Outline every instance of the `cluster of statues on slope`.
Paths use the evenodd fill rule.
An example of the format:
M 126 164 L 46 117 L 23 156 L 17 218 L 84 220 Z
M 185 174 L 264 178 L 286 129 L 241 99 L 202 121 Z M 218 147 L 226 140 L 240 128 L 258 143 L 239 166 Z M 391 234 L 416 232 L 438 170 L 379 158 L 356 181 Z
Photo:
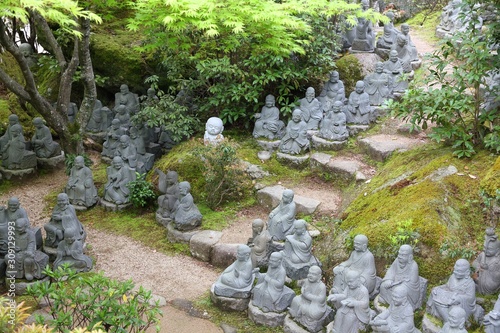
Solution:
M 370 326 L 374 332 L 420 332 L 414 325 L 414 312 L 425 304 L 427 280 L 419 276 L 418 266 L 413 257 L 413 248 L 409 245 L 401 245 L 397 257 L 382 278 L 377 277 L 374 257 L 368 248 L 368 237 L 358 234 L 354 239 L 354 249 L 349 258 L 333 268 L 334 280 L 329 296 L 321 279 L 321 264 L 311 253 L 312 241 L 306 229 L 305 220 L 295 220 L 292 190 L 285 190 L 279 206 L 270 213 L 266 230 L 264 221 L 257 219 L 252 224 L 253 236 L 247 245 L 239 245 L 237 261 L 226 269 L 212 287 L 214 296 L 248 300 L 249 311 L 287 315 L 310 332 L 317 332 L 333 318 L 332 307 L 335 313 L 332 333 L 357 333 Z M 453 273 L 446 284 L 433 288 L 426 304 L 427 312 L 441 319 L 444 324 L 441 333 L 465 332 L 464 326 L 471 315 L 480 323 L 483 319 L 487 328 L 496 333 L 500 326 L 500 317 L 498 307 L 485 316 L 481 306 L 476 303 L 476 293 L 493 294 L 500 292 L 500 242 L 492 229 L 488 229 L 483 251 L 472 264 L 476 271 L 475 276 L 471 276 L 471 265 L 465 258 L 457 260 Z M 304 280 L 300 295 L 294 296 L 285 283 L 287 277 L 293 280 Z M 386 304 L 385 309 L 377 314 L 369 308 L 369 303 L 373 298 L 379 304 Z M 290 265 L 306 267 L 305 274 L 293 275 L 298 270 L 290 269 Z M 266 274 L 259 273 L 262 266 L 269 267 Z
M 42 119 L 38 117 L 34 118 L 32 122 L 35 128 L 35 131 L 30 141 L 28 141 L 24 138 L 23 129 L 16 114 L 11 114 L 8 118 L 9 124 L 5 132 L 0 138 L 0 155 L 2 159 L 2 165 L 5 169 L 12 170 L 19 170 L 28 169 L 36 167 L 37 159 L 46 159 L 61 156 L 61 149 L 58 143 L 53 140 L 50 130 L 44 123 Z
M 54 270 L 63 265 L 67 265 L 78 272 L 89 271 L 92 267 L 92 259 L 84 254 L 84 248 L 86 233 L 81 223 L 77 218 L 74 207 L 69 202 L 68 196 L 64 193 L 60 193 L 57 199 L 57 204 L 54 208 L 50 221 L 44 226 L 47 236 L 44 243 L 40 228 L 32 228 L 26 210 L 21 207 L 18 198 L 12 197 L 8 200 L 7 207 L 0 206 L 0 256 L 2 260 L 0 267 L 0 276 L 5 276 L 6 272 L 16 278 L 31 281 L 44 278 L 43 269 L 52 261 L 52 266 Z M 10 248 L 8 244 L 14 244 L 14 248 Z

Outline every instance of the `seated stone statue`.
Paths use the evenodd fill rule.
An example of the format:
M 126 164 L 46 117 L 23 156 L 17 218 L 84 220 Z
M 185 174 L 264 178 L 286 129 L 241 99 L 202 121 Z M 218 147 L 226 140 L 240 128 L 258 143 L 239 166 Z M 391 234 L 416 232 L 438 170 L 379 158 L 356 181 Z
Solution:
M 473 262 L 472 265 L 475 270 L 474 279 L 476 283 L 476 291 L 482 294 L 487 295 L 494 294 L 500 291 L 500 242 L 493 228 L 488 228 L 486 231 L 486 235 L 484 245 L 484 249 Z
M 268 260 L 269 259 L 270 245 L 272 238 L 268 231 L 269 230 L 264 229 L 265 224 L 263 220 L 259 219 L 255 219 L 252 223 L 252 228 L 253 234 L 251 239 L 249 239 L 248 245 L 251 249 L 251 258 L 253 267 L 267 266 Z M 280 261 L 281 264 L 281 258 Z
M 407 42 L 406 44 L 409 49 L 410 53 L 410 57 L 411 61 L 418 61 L 418 55 L 417 50 L 415 44 L 412 42 L 410 34 L 409 36 L 410 27 L 407 23 L 403 23 L 401 26 L 401 34 L 406 38 Z
M 202 217 L 200 212 L 194 202 L 192 195 L 190 193 L 191 187 L 188 181 L 184 181 L 179 183 L 179 198 L 176 204 L 173 216 L 173 221 L 175 229 L 183 231 L 191 230 L 201 225 Z
M 105 132 L 111 123 L 111 119 L 108 119 L 108 114 L 112 112 L 107 107 L 103 107 L 101 100 L 96 100 L 91 116 L 86 126 L 86 130 L 90 132 Z
M 157 97 L 155 89 L 150 87 L 150 88 L 147 89 L 147 93 L 146 96 L 141 96 L 141 106 L 142 108 L 150 106 L 153 106 L 157 104 L 159 100 L 158 95 Z
M 126 107 L 129 114 L 132 115 L 138 112 L 139 110 L 139 100 L 137 94 L 135 94 L 129 91 L 129 87 L 125 84 L 120 85 L 120 92 L 116 93 L 115 96 L 115 108 L 121 105 L 123 105 Z
M 306 222 L 303 220 L 296 220 L 293 225 L 294 233 L 286 236 L 283 254 L 284 260 L 284 265 L 287 272 L 287 276 L 294 280 L 299 280 L 304 278 L 307 276 L 307 272 L 310 266 L 319 264 L 319 262 L 312 254 L 312 238 L 306 228 Z
M 173 171 L 168 171 L 166 174 L 157 168 L 155 171 L 159 176 L 159 180 L 158 189 L 163 194 L 158 197 L 158 207 L 157 214 L 159 214 L 164 218 L 173 218 L 176 205 L 180 197 L 179 189 L 178 176 L 177 172 Z
M 130 131 L 130 145 L 135 146 L 137 153 L 137 171 L 140 173 L 145 173 L 149 171 L 153 167 L 155 156 L 154 154 L 147 152 L 145 142 L 143 137 L 139 135 L 139 130 L 135 127 L 131 127 L 129 131 Z
M 84 244 L 86 237 L 86 233 L 76 214 L 74 207 L 69 203 L 69 199 L 67 193 L 59 193 L 57 199 L 57 205 L 54 207 L 50 221 L 46 224 L 44 226 L 47 236 L 45 242 L 45 246 L 56 248 L 61 241 L 65 238 L 65 232 L 67 229 L 71 229 L 75 230 L 77 239 L 82 241 Z
M 237 250 L 236 261 L 224 270 L 214 285 L 214 293 L 219 296 L 239 298 L 244 298 L 249 296 L 251 288 L 252 290 L 255 275 L 254 274 L 252 264 L 250 258 L 250 249 L 247 245 L 239 244 Z
M 333 268 L 334 278 L 333 286 L 330 293 L 339 293 L 346 289 L 346 272 L 353 270 L 359 273 L 361 282 L 366 288 L 370 295 L 375 291 L 376 283 L 376 269 L 374 257 L 368 248 L 368 238 L 364 235 L 361 234 L 354 237 L 353 243 L 354 245 L 354 250 L 348 259 Z
M 107 175 L 107 182 L 104 189 L 104 200 L 120 205 L 125 204 L 129 202 L 129 197 L 130 191 L 127 184 L 136 179 L 136 175 L 134 170 L 125 165 L 121 157 L 116 155 L 113 159 L 111 166 L 107 167 L 106 171 Z
M 382 281 L 380 288 L 379 301 L 383 303 L 387 303 L 392 304 L 392 299 L 391 294 L 394 293 L 394 286 L 403 285 L 406 287 L 406 294 L 410 305 L 415 309 L 421 300 L 420 291 L 420 283 L 418 266 L 413 257 L 413 248 L 409 245 L 402 245 L 399 250 L 398 255 L 396 259 L 387 271 L 385 276 Z
M 358 18 L 357 24 L 355 28 L 355 37 L 350 50 L 356 51 L 367 52 L 371 52 L 374 50 L 375 40 L 375 34 L 373 30 L 373 24 L 368 20 L 364 18 Z M 364 11 L 369 8 L 369 4 L 367 0 L 362 0 L 362 6 Z
M 320 125 L 320 130 L 318 136 L 326 140 L 335 141 L 343 141 L 348 139 L 349 135 L 346 125 L 346 116 L 343 110 L 344 105 L 341 101 L 336 101 L 328 112 L 323 120 Z
M 120 142 L 115 151 L 115 156 L 119 156 L 124 161 L 125 165 L 132 169 L 137 169 L 138 165 L 138 156 L 136 147 L 132 144 L 129 136 L 125 134 L 119 137 Z M 139 170 L 136 171 L 140 172 Z
M 467 333 L 467 330 L 465 329 L 466 317 L 466 313 L 464 309 L 459 306 L 452 306 L 449 310 L 448 317 L 448 321 L 444 323 L 444 325 L 438 333 Z
M 223 123 L 221 119 L 217 117 L 212 117 L 207 120 L 205 128 L 206 130 L 204 136 L 204 143 L 205 145 L 212 144 L 217 144 L 223 141 L 224 137 L 222 133 L 224 129 Z
M 29 159 L 29 155 L 34 153 L 26 150 L 26 143 L 24 138 L 22 129 L 21 125 L 16 124 L 16 125 L 11 126 L 10 130 L 11 138 L 3 147 L 3 150 L 1 151 L 2 159 L 2 165 L 7 169 L 13 170 L 18 169 L 25 169 L 32 168 L 36 166 L 36 157 L 34 163 Z
M 494 306 L 494 308 L 484 317 L 484 321 L 485 331 L 487 333 L 500 333 L 500 294 Z
M 296 210 L 296 205 L 293 200 L 294 196 L 294 191 L 288 189 L 283 190 L 282 199 L 278 206 L 269 214 L 268 225 L 268 229 L 269 233 L 274 240 L 280 241 L 285 240 L 285 236 L 291 234 L 293 231 L 292 227 L 295 220 Z
M 33 118 L 33 124 L 35 128 L 35 132 L 31 140 L 32 146 L 38 158 L 48 158 L 60 155 L 61 151 L 60 147 L 58 143 L 53 141 L 52 136 L 48 127 L 44 125 L 43 121 L 40 117 Z
M 281 139 L 284 134 L 285 126 L 284 122 L 279 119 L 279 109 L 275 105 L 275 97 L 272 95 L 267 95 L 265 99 L 265 104 L 262 109 L 260 113 L 255 113 L 255 119 L 256 119 L 254 128 L 253 133 L 254 138 L 264 137 L 270 140 Z
M 392 11 L 388 11 L 385 15 L 389 18 L 390 21 L 388 23 L 384 24 L 383 34 L 377 41 L 376 46 L 377 48 L 386 49 L 390 50 L 395 42 L 398 32 L 393 23 L 394 19 L 394 14 Z
M 7 216 L 6 207 L 2 205 L 0 205 L 0 275 L 4 276 L 3 275 L 5 272 L 5 267 L 1 266 L 5 266 L 3 262 L 4 257 L 8 252 L 8 221 Z
M 37 64 L 37 60 L 34 55 L 34 51 L 32 45 L 28 43 L 23 43 L 19 45 L 19 49 L 26 60 L 28 64 L 29 67 L 31 68 Z
M 332 333 L 357 333 L 365 329 L 370 320 L 369 295 L 368 291 L 362 282 L 358 271 L 349 269 L 345 277 L 346 287 L 341 292 L 330 294 L 327 300 L 336 304 L 337 311 L 335 317 Z
M 321 268 L 317 266 L 310 266 L 307 278 L 301 288 L 301 294 L 296 296 L 293 300 L 291 305 L 289 308 L 289 313 L 294 320 L 313 332 L 317 332 L 318 324 L 331 310 L 326 303 L 326 289 L 325 285 L 321 280 Z
M 377 62 L 375 66 L 375 72 L 369 74 L 364 78 L 365 88 L 365 92 L 369 95 L 370 105 L 382 105 L 387 99 L 391 97 L 392 91 L 391 76 L 384 72 L 384 64 L 381 62 Z
M 29 219 L 26 210 L 20 206 L 20 203 L 18 198 L 16 197 L 12 197 L 8 199 L 7 205 L 7 209 L 5 213 L 8 222 L 14 222 L 18 219 L 23 218 L 27 220 L 30 224 Z
M 128 109 L 125 105 L 119 105 L 114 108 L 115 115 L 115 119 L 117 119 L 120 121 L 120 125 L 123 129 L 128 130 L 131 125 L 130 119 L 130 115 Z
M 302 119 L 302 111 L 299 109 L 295 109 L 292 114 L 292 118 L 287 125 L 286 132 L 280 143 L 278 150 L 283 153 L 293 155 L 303 154 L 309 149 L 310 143 L 307 137 L 307 132 L 308 126 L 306 122 Z
M 411 73 L 413 69 L 412 68 L 412 55 L 411 50 L 408 44 L 408 40 L 403 34 L 399 34 L 396 38 L 396 42 L 393 46 L 391 50 L 395 50 L 397 52 L 399 60 L 401 61 L 403 68 L 404 73 Z
M 394 287 L 391 304 L 388 309 L 376 316 L 370 323 L 370 325 L 374 332 L 395 333 L 420 333 L 420 330 L 417 329 L 414 324 L 414 310 L 408 298 L 409 294 L 407 289 L 403 283 Z
M 445 285 L 434 287 L 431 292 L 427 304 L 427 311 L 431 314 L 447 322 L 449 309 L 453 306 L 459 306 L 466 310 L 467 318 L 471 315 L 473 315 L 479 310 L 476 304 L 475 287 L 474 282 L 470 275 L 470 265 L 468 261 L 464 259 L 458 259 L 455 264 L 453 273 Z
M 405 91 L 408 87 L 408 82 L 402 78 L 404 72 L 403 65 L 401 61 L 398 57 L 398 52 L 395 50 L 391 50 L 389 54 L 389 60 L 384 62 L 384 73 L 390 75 L 391 79 L 391 86 L 393 91 L 401 93 Z
M 10 114 L 8 118 L 8 123 L 9 123 L 5 133 L 0 137 L 0 156 L 1 154 L 4 146 L 11 140 L 12 136 L 11 132 L 12 126 L 16 125 L 20 125 L 18 116 L 14 114 Z
M 355 90 L 350 94 L 347 105 L 345 110 L 347 121 L 348 123 L 363 124 L 369 124 L 373 117 L 373 110 L 370 104 L 370 99 L 368 93 L 365 92 L 365 83 L 362 81 L 358 81 L 356 84 Z
M 252 305 L 253 305 L 259 308 L 264 312 L 274 312 L 279 313 L 285 311 L 291 304 L 292 300 L 295 296 L 294 291 L 285 285 L 286 276 L 286 272 L 282 264 L 282 252 L 273 252 L 270 257 L 269 262 L 269 267 L 266 273 L 259 273 L 257 267 L 256 272 L 257 283 L 252 292 Z
M 441 38 L 445 37 L 449 37 L 453 35 L 456 31 L 460 24 L 457 22 L 460 20 L 459 15 L 461 8 L 462 0 L 453 0 L 448 3 L 448 5 L 443 8 L 441 15 L 441 19 L 439 24 L 436 29 L 436 35 Z
M 102 155 L 111 158 L 115 157 L 115 151 L 118 146 L 120 142 L 120 137 L 127 133 L 120 125 L 120 120 L 116 119 L 112 120 L 111 126 L 108 130 L 106 137 L 106 141 L 103 144 L 103 148 Z
M 72 269 L 78 272 L 84 272 L 89 271 L 92 267 L 92 259 L 89 257 L 83 254 L 83 242 L 77 238 L 79 238 L 78 231 L 72 228 L 69 228 L 64 230 L 64 240 L 59 243 L 57 249 L 57 256 L 53 264 L 53 269 L 56 270 L 60 266 L 64 264 L 68 264 Z
M 318 99 L 323 105 L 325 98 L 329 93 L 330 98 L 336 101 L 344 102 L 346 98 L 345 95 L 345 88 L 343 82 L 339 78 L 339 73 L 336 71 L 332 71 L 330 74 L 330 79 L 324 83 L 322 91 Z
M 302 112 L 302 119 L 307 125 L 307 130 L 317 130 L 321 121 L 323 117 L 323 113 L 321 104 L 318 99 L 315 98 L 315 92 L 314 88 L 310 87 L 306 90 L 305 98 L 299 100 L 300 103 L 299 108 Z
M 15 264 L 15 269 L 8 269 L 14 271 L 15 271 L 15 277 L 19 279 L 24 278 L 29 281 L 36 279 L 44 278 L 42 271 L 48 263 L 49 258 L 46 254 L 40 251 L 36 250 L 36 241 L 34 232 L 30 229 L 28 220 L 24 218 L 20 218 L 15 221 L 15 252 L 14 256 Z M 13 259 L 6 256 L 5 260 Z
M 74 161 L 74 165 L 71 169 L 67 185 L 66 186 L 65 191 L 68 196 L 70 203 L 77 206 L 88 207 L 86 208 L 93 206 L 98 200 L 97 189 L 94 184 L 92 170 L 85 165 L 83 156 L 77 156 Z

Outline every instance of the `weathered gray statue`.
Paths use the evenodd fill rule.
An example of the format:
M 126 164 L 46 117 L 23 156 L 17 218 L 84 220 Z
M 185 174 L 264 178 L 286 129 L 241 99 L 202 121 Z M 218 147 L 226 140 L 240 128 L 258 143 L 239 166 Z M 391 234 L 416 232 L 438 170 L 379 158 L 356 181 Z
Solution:
M 344 104 L 339 101 L 335 101 L 331 109 L 327 113 L 325 117 L 321 122 L 319 131 L 318 136 L 324 139 L 332 141 L 343 141 L 348 139 L 349 134 L 346 125 L 346 116 L 343 110 Z
M 119 156 L 128 167 L 132 169 L 137 169 L 138 165 L 138 156 L 136 147 L 131 142 L 130 137 L 125 134 L 120 137 L 120 141 L 119 145 L 115 148 L 115 156 Z M 137 170 L 137 171 L 141 173 L 141 170 Z
M 408 39 L 402 34 L 398 34 L 397 39 L 396 37 L 396 42 L 391 49 L 396 51 L 398 55 L 398 57 L 402 64 L 404 73 L 411 73 L 413 69 L 411 64 L 412 60 L 412 51 L 408 44 Z
M 279 119 L 279 109 L 275 105 L 275 97 L 272 95 L 267 95 L 265 99 L 265 104 L 262 109 L 260 113 L 255 113 L 255 119 L 256 119 L 254 128 L 253 133 L 254 138 L 264 137 L 270 140 L 281 139 L 284 134 L 285 126 L 284 122 Z
M 500 333 L 500 294 L 494 306 L 494 307 L 484 318 L 485 332 L 488 333 Z
M 106 132 L 107 128 L 111 125 L 111 118 L 112 113 L 110 109 L 102 106 L 102 102 L 100 100 L 96 100 L 91 116 L 86 126 L 86 130 L 90 132 Z
M 348 259 L 333 268 L 334 277 L 334 281 L 332 289 L 329 293 L 339 293 L 346 289 L 346 272 L 353 270 L 359 273 L 361 282 L 366 288 L 370 295 L 375 291 L 376 283 L 376 269 L 374 257 L 368 248 L 368 238 L 364 235 L 361 234 L 354 237 L 353 243 L 354 245 L 354 250 Z
M 411 306 L 415 309 L 421 300 L 420 293 L 420 282 L 418 266 L 413 257 L 413 248 L 409 245 L 402 245 L 399 250 L 397 258 L 391 265 L 382 281 L 380 288 L 379 301 L 383 303 L 387 303 L 392 304 L 393 297 L 390 295 L 394 293 L 394 288 L 399 285 L 402 285 L 406 287 L 406 295 Z
M 158 197 L 158 208 L 157 213 L 161 215 L 161 217 L 166 218 L 172 219 L 174 216 L 174 212 L 178 201 L 180 197 L 179 189 L 178 176 L 177 172 L 169 170 L 166 174 L 162 171 L 157 168 L 155 171 L 159 176 L 158 190 L 163 194 Z
M 115 157 L 115 151 L 118 146 L 120 142 L 120 137 L 127 133 L 120 125 L 120 120 L 114 118 L 111 123 L 111 126 L 108 130 L 106 137 L 106 141 L 103 144 L 103 148 L 102 155 L 111 158 Z
M 248 244 L 251 249 L 251 257 L 253 268 L 258 267 L 267 266 L 269 258 L 270 245 L 272 238 L 268 230 L 264 228 L 265 224 L 263 220 L 259 219 L 255 219 L 252 223 L 252 237 L 249 241 Z M 281 265 L 281 258 L 280 263 Z
M 431 292 L 427 304 L 427 311 L 431 314 L 441 319 L 446 322 L 448 319 L 448 315 L 449 309 L 453 306 L 459 306 L 464 309 L 468 317 L 475 314 L 479 310 L 479 306 L 476 305 L 475 286 L 474 282 L 471 277 L 470 266 L 469 262 L 465 259 L 458 259 L 455 264 L 453 273 L 445 285 L 434 287 Z
M 395 42 L 397 34 L 399 33 L 396 28 L 395 28 L 393 23 L 394 19 L 394 14 L 392 11 L 388 11 L 385 15 L 389 18 L 390 22 L 384 24 L 383 32 L 383 36 L 379 37 L 376 44 L 376 47 L 382 49 L 390 50 Z
M 448 5 L 443 8 L 441 15 L 441 20 L 439 24 L 436 28 L 436 35 L 441 38 L 454 36 L 453 35 L 461 25 L 460 21 L 459 14 L 461 10 L 462 0 L 453 0 L 448 3 Z
M 133 93 L 129 91 L 129 87 L 125 84 L 120 85 L 120 92 L 116 93 L 115 96 L 115 102 L 114 104 L 116 109 L 119 105 L 124 105 L 128 109 L 128 113 L 133 115 L 139 111 L 139 102 L 138 95 Z
M 8 199 L 7 206 L 7 210 L 5 211 L 6 217 L 8 222 L 14 222 L 18 219 L 23 218 L 27 220 L 30 224 L 29 219 L 26 210 L 20 206 L 20 203 L 18 198 L 16 197 L 12 197 Z
M 10 141 L 12 137 L 11 130 L 12 126 L 16 125 L 20 125 L 18 116 L 14 114 L 10 114 L 12 115 L 9 115 L 8 120 L 9 123 L 5 133 L 0 137 L 0 156 L 3 149 L 3 147 Z
M 418 53 L 415 44 L 412 42 L 410 34 L 409 36 L 410 27 L 407 23 L 403 23 L 401 26 L 401 34 L 406 38 L 407 42 L 407 44 L 406 44 L 410 51 L 410 58 L 412 62 L 414 61 L 418 61 Z
M 97 189 L 94 184 L 92 170 L 85 165 L 83 156 L 77 156 L 74 160 L 74 164 L 71 169 L 67 185 L 66 186 L 65 191 L 68 196 L 69 200 L 72 205 L 84 207 L 88 208 L 94 205 L 98 200 Z
M 250 248 L 246 245 L 240 244 L 237 249 L 237 258 L 235 262 L 225 269 L 214 285 L 214 293 L 219 296 L 239 298 L 244 298 L 250 295 L 250 292 L 253 286 L 255 276 L 250 258 Z
M 392 294 L 391 304 L 388 309 L 385 310 L 374 318 L 370 323 L 370 325 L 374 332 L 393 333 L 399 332 L 412 333 L 420 333 L 420 330 L 417 329 L 414 324 L 414 311 L 412 306 L 410 303 L 408 290 L 403 283 L 394 287 Z
M 321 280 L 321 268 L 317 266 L 310 266 L 307 278 L 301 288 L 301 294 L 296 296 L 293 300 L 288 312 L 295 321 L 301 324 L 311 332 L 317 332 L 321 330 L 323 326 L 325 318 L 329 316 L 332 312 L 331 308 L 326 303 L 326 289 L 325 285 Z
M 131 126 L 129 109 L 124 105 L 119 105 L 114 108 L 115 118 L 119 120 L 120 122 L 120 126 L 123 128 L 127 130 Z
M 268 225 L 268 229 L 269 233 L 274 240 L 281 241 L 285 239 L 285 236 L 290 234 L 293 232 L 292 228 L 295 220 L 296 210 L 296 205 L 293 200 L 294 196 L 294 191 L 288 189 L 283 190 L 282 199 L 278 206 L 269 214 Z
M 329 295 L 328 300 L 336 305 L 337 311 L 335 316 L 333 329 L 332 333 L 357 333 L 366 328 L 370 320 L 369 295 L 368 291 L 362 282 L 360 274 L 357 270 L 349 269 L 346 274 L 345 278 L 346 286 L 343 290 Z
M 303 121 L 307 124 L 307 130 L 317 130 L 321 121 L 323 117 L 323 113 L 321 103 L 318 99 L 315 98 L 315 91 L 313 87 L 308 87 L 306 91 L 305 97 L 299 100 L 300 103 L 299 108 L 302 112 L 302 117 Z
M 136 175 L 134 170 L 125 165 L 121 157 L 115 156 L 113 159 L 111 166 L 107 167 L 106 171 L 107 175 L 107 182 L 104 189 L 104 200 L 120 205 L 125 204 L 129 202 L 129 197 L 130 191 L 127 184 L 136 179 Z
M 305 278 L 310 267 L 319 263 L 317 259 L 312 254 L 312 238 L 306 228 L 306 224 L 305 220 L 296 220 L 293 225 L 293 234 L 286 236 L 283 254 L 284 260 L 284 265 L 287 272 L 287 276 L 294 280 L 299 280 Z
M 322 91 L 318 99 L 322 104 L 328 94 L 330 99 L 344 103 L 345 99 L 346 99 L 345 94 L 345 88 L 343 82 L 339 78 L 339 73 L 336 71 L 332 71 L 330 74 L 330 79 L 324 83 Z
M 35 132 L 31 140 L 32 146 L 38 158 L 48 158 L 60 155 L 61 151 L 60 147 L 58 143 L 53 141 L 52 136 L 48 127 L 44 125 L 43 121 L 40 117 L 33 118 L 33 124 L 35 128 Z
M 448 317 L 448 321 L 444 323 L 444 325 L 438 333 L 468 333 L 465 327 L 466 319 L 466 313 L 464 309 L 459 306 L 452 306 L 449 310 Z
M 351 50 L 355 51 L 370 52 L 374 51 L 375 39 L 375 34 L 373 30 L 373 24 L 368 20 L 364 18 L 358 18 L 358 22 L 355 28 L 355 37 L 351 47 Z M 362 0 L 362 4 L 363 10 L 367 10 L 369 6 L 368 0 Z
M 11 138 L 3 147 L 1 153 L 3 166 L 7 169 L 13 170 L 18 169 L 27 169 L 32 168 L 36 166 L 36 155 L 32 152 L 26 150 L 26 143 L 23 134 L 22 128 L 20 124 L 16 124 L 10 127 Z
M 23 43 L 19 45 L 19 49 L 24 57 L 27 61 L 28 65 L 30 68 L 36 65 L 37 61 L 33 54 L 34 52 L 33 47 L 28 43 Z
M 222 133 L 224 129 L 223 123 L 221 119 L 217 117 L 212 117 L 207 120 L 205 128 L 206 130 L 204 136 L 204 143 L 205 145 L 212 144 L 217 144 L 223 141 L 224 137 Z
M 363 81 L 359 81 L 356 83 L 355 90 L 349 95 L 348 103 L 345 110 L 347 121 L 348 123 L 361 124 L 369 124 L 373 117 L 373 110 L 370 104 L 370 99 L 368 93 L 365 92 L 365 84 Z
M 375 66 L 375 72 L 367 75 L 364 79 L 365 87 L 365 92 L 369 95 L 370 105 L 382 105 L 387 99 L 391 97 L 392 89 L 392 80 L 390 75 L 384 72 L 384 64 L 381 62 L 377 62 Z
M 408 87 L 408 83 L 402 76 L 404 72 L 403 65 L 401 61 L 398 57 L 398 52 L 395 50 L 391 50 L 389 54 L 389 60 L 384 62 L 384 72 L 391 76 L 391 85 L 394 92 L 398 92 L 400 93 L 405 91 Z
M 302 119 L 302 111 L 299 109 L 295 109 L 292 114 L 292 118 L 289 122 L 286 129 L 286 133 L 282 139 L 280 144 L 278 150 L 283 153 L 292 155 L 296 155 L 304 153 L 309 149 L 310 143 L 307 137 L 307 132 L 308 126 L 306 122 Z
M 49 259 L 47 255 L 40 251 L 36 250 L 36 240 L 34 232 L 29 227 L 29 221 L 24 218 L 20 218 L 15 221 L 15 249 L 14 259 L 15 261 L 15 269 L 9 269 L 16 272 L 15 277 L 19 279 L 24 278 L 29 281 L 36 279 L 44 278 L 42 271 L 48 263 Z M 9 260 L 7 256 L 5 260 Z
M 266 273 L 258 273 L 258 267 L 255 271 L 257 282 L 252 292 L 252 305 L 253 305 L 259 308 L 264 312 L 275 312 L 279 313 L 285 311 L 291 304 L 292 300 L 295 296 L 294 291 L 285 285 L 286 276 L 286 272 L 282 265 L 282 252 L 273 252 L 269 259 L 269 267 Z
M 173 221 L 175 229 L 183 231 L 191 230 L 201 225 L 202 217 L 200 212 L 194 202 L 192 195 L 190 193 L 191 187 L 188 181 L 184 181 L 179 183 L 179 200 L 177 201 L 175 210 L 173 216 L 174 216 Z
M 485 295 L 494 294 L 500 291 L 500 242 L 493 228 L 487 228 L 486 233 L 483 252 L 481 252 L 472 264 L 475 270 L 474 278 L 476 283 L 476 291 Z
M 78 238 L 79 236 L 77 231 L 73 228 L 69 228 L 64 231 L 64 240 L 59 243 L 57 249 L 57 256 L 53 264 L 54 271 L 60 266 L 64 264 L 68 265 L 74 270 L 78 272 L 84 272 L 89 271 L 92 267 L 92 259 L 89 257 L 83 254 L 83 242 Z
M 68 229 L 72 229 L 76 232 L 75 236 L 84 243 L 86 237 L 86 233 L 81 223 L 77 217 L 74 207 L 70 203 L 66 193 L 60 193 L 57 197 L 57 205 L 54 207 L 50 221 L 46 224 L 44 226 L 47 236 L 45 242 L 45 246 L 56 248 L 61 241 L 65 238 L 65 231 Z

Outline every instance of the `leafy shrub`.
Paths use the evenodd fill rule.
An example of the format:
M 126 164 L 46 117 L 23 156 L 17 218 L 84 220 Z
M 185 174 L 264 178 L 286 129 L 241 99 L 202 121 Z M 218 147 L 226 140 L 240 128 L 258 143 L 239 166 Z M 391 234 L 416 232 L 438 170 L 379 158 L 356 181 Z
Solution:
M 337 70 L 339 74 L 340 79 L 344 82 L 346 97 L 348 97 L 350 92 L 354 91 L 355 89 L 356 82 L 363 79 L 361 69 L 361 65 L 358 59 L 354 55 L 350 54 L 342 57 L 336 62 Z
M 130 191 L 129 198 L 134 207 L 138 208 L 139 207 L 144 207 L 151 203 L 156 197 L 155 193 L 153 190 L 153 185 L 145 179 L 146 174 L 141 174 L 136 172 L 136 180 L 129 182 L 127 185 Z
M 69 175 L 74 165 L 74 162 L 75 158 L 79 155 L 73 154 L 67 154 L 65 158 L 65 171 L 67 175 Z M 93 162 L 88 155 L 84 154 L 83 154 L 84 162 L 85 166 L 90 167 L 93 163 Z
M 162 313 L 157 304 L 153 305 L 148 304 L 152 298 L 152 294 L 141 286 L 137 291 L 133 291 L 134 285 L 131 281 L 121 282 L 104 277 L 101 273 L 95 274 L 78 274 L 73 270 L 67 267 L 59 267 L 55 272 L 48 268 L 44 270 L 45 274 L 51 278 L 52 282 L 44 282 L 28 287 L 27 293 L 38 302 L 44 300 L 46 304 L 50 304 L 50 312 L 54 319 L 50 320 L 47 324 L 55 330 L 63 332 L 80 327 L 84 327 L 89 330 L 102 328 L 107 332 L 143 332 L 152 325 L 156 325 L 156 331 L 159 332 L 158 318 Z M 44 324 L 45 319 L 38 315 L 36 319 L 38 324 Z
M 210 145 L 199 147 L 195 150 L 195 154 L 199 155 L 203 163 L 203 168 L 202 172 L 205 179 L 205 189 L 207 206 L 213 210 L 223 203 L 236 200 L 244 197 L 249 188 L 249 183 L 240 165 L 240 161 L 236 156 L 237 145 L 226 140 L 216 145 Z

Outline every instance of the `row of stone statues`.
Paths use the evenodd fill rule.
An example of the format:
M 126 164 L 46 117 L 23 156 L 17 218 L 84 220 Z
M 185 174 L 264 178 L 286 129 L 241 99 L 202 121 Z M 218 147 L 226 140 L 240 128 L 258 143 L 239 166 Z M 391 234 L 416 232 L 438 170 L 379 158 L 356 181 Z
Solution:
M 46 159 L 61 155 L 61 149 L 58 143 L 53 141 L 50 129 L 46 126 L 41 118 L 37 117 L 33 119 L 33 124 L 35 128 L 35 132 L 30 141 L 26 141 L 23 134 L 23 129 L 16 114 L 12 114 L 8 116 L 9 124 L 5 133 L 0 138 L 0 153 L 2 160 L 2 165 L 5 169 L 14 170 L 35 168 L 37 164 L 37 159 Z
M 23 279 L 30 281 L 44 278 L 43 269 L 52 261 L 52 266 L 54 270 L 65 263 L 78 272 L 87 271 L 92 268 L 92 259 L 83 253 L 86 234 L 82 224 L 77 218 L 74 207 L 69 202 L 68 196 L 64 193 L 60 193 L 57 198 L 57 204 L 54 208 L 49 222 L 44 226 L 47 236 L 43 243 L 40 228 L 32 228 L 26 211 L 21 206 L 17 197 L 12 197 L 8 200 L 7 207 L 0 206 L 0 253 L 1 259 L 0 276 L 5 276 L 6 271 L 14 275 L 16 279 Z M 9 249 L 8 244 L 16 244 L 14 249 Z

